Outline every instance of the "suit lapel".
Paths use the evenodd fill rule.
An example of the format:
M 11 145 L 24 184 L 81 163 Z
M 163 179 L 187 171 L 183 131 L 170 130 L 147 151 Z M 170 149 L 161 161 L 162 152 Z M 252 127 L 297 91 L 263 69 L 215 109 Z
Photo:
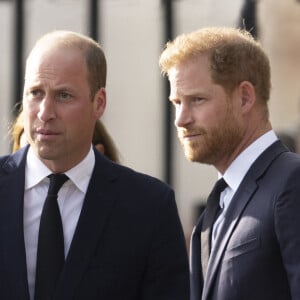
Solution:
M 57 289 L 57 293 L 55 299 L 73 299 L 76 287 L 80 282 L 84 273 L 87 268 L 91 258 L 94 254 L 105 225 L 113 208 L 114 202 L 111 190 L 115 186 L 111 183 L 115 180 L 116 176 L 112 174 L 113 164 L 98 156 L 97 153 L 95 168 L 92 175 L 82 209 L 67 258 L 62 276 Z
M 216 275 L 218 267 L 220 263 L 227 245 L 232 234 L 238 224 L 238 222 L 244 211 L 248 203 L 252 198 L 258 187 L 257 181 L 268 169 L 274 159 L 282 153 L 288 151 L 282 144 L 282 143 L 278 141 L 273 144 L 258 157 L 258 158 L 251 167 L 236 192 L 226 213 L 224 222 L 216 239 L 213 251 L 211 253 L 210 260 L 208 265 L 207 276 L 204 285 L 202 299 L 208 299 L 208 295 L 214 279 Z
M 0 244 L 3 249 L 0 260 L 3 265 L 0 267 L 5 270 L 7 283 L 9 284 L 9 288 L 11 299 L 29 299 L 28 283 L 27 278 L 26 257 L 24 239 L 23 216 L 24 182 L 25 166 L 27 148 L 26 148 L 7 158 L 0 168 L 0 224 Z
M 230 207 L 226 213 L 224 223 L 220 230 L 213 249 L 211 253 L 208 267 L 206 280 L 204 285 L 203 296 L 205 300 L 212 283 L 218 267 L 223 255 L 230 238 L 247 204 L 251 199 L 252 195 L 256 192 L 257 187 L 256 182 L 250 181 L 247 183 L 243 184 L 243 188 L 239 188 L 232 200 Z

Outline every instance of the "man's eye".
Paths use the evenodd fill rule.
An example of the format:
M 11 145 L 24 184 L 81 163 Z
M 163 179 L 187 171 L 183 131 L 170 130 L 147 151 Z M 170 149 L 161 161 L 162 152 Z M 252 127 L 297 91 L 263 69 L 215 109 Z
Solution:
M 59 93 L 59 99 L 62 100 L 67 100 L 72 97 L 71 94 L 70 94 L 67 92 L 63 91 Z
M 39 99 L 43 97 L 43 95 L 42 91 L 38 89 L 34 89 L 33 91 L 32 89 L 29 93 L 29 96 L 34 99 Z
M 205 98 L 201 97 L 195 97 L 192 99 L 192 103 L 196 105 L 201 104 L 205 101 Z
M 194 100 L 194 102 L 200 102 L 204 100 L 204 98 L 199 97 L 195 97 Z

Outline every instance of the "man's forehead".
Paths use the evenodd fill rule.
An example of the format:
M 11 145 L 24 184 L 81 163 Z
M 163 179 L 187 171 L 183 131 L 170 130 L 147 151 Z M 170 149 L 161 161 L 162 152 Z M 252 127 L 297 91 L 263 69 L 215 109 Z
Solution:
M 27 77 L 29 73 L 37 73 L 41 70 L 46 71 L 53 72 L 57 71 L 61 69 L 61 71 L 68 66 L 72 68 L 80 67 L 80 62 L 85 65 L 84 58 L 80 50 L 75 48 L 58 47 L 54 45 L 54 46 L 49 48 L 45 47 L 38 47 L 33 50 L 29 56 L 26 63 L 26 67 L 25 78 Z M 76 59 L 76 64 L 74 64 L 74 59 Z

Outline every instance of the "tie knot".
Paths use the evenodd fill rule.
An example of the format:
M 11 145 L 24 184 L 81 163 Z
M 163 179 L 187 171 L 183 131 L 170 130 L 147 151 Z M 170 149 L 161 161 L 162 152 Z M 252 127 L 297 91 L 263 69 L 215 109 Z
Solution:
M 207 207 L 209 207 L 213 206 L 218 208 L 219 210 L 220 206 L 219 205 L 220 195 L 224 189 L 228 186 L 226 182 L 223 178 L 220 178 L 215 184 L 208 198 L 207 203 Z
M 220 178 L 216 183 L 214 188 L 216 192 L 217 193 L 219 194 L 228 186 L 226 182 L 223 178 Z
M 52 174 L 47 177 L 50 179 L 50 183 L 48 191 L 48 195 L 57 195 L 58 192 L 64 183 L 69 179 L 67 175 L 57 173 L 59 174 Z

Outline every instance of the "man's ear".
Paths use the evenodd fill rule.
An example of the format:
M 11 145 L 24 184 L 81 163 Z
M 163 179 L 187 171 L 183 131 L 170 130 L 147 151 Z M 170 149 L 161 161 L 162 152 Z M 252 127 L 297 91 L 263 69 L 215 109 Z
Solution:
M 94 110 L 96 118 L 99 119 L 103 114 L 105 110 L 106 104 L 106 89 L 103 87 L 101 87 L 96 93 L 94 97 L 94 101 L 93 102 L 94 106 Z
M 244 81 L 240 83 L 239 87 L 239 91 L 241 102 L 241 106 L 242 112 L 246 113 L 250 111 L 253 107 L 256 102 L 257 99 L 256 98 L 255 88 L 254 88 L 253 84 L 248 81 Z

